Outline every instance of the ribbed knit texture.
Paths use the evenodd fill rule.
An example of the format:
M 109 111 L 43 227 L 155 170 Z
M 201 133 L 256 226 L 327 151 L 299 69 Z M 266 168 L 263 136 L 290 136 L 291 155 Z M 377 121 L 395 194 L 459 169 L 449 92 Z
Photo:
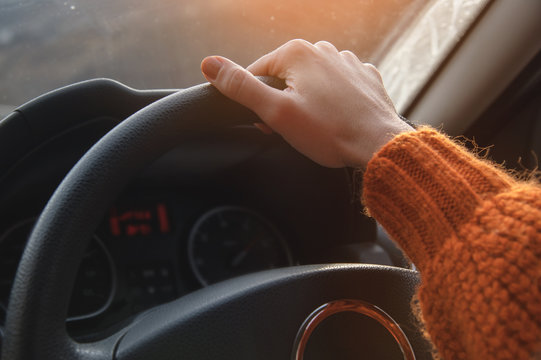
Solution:
M 518 182 L 488 162 L 478 158 L 433 129 L 423 128 L 418 131 L 399 135 L 378 152 L 369 163 L 364 178 L 363 198 L 369 212 L 387 231 L 419 269 L 422 280 L 418 295 L 425 326 L 442 359 L 541 359 L 541 189 L 539 185 Z

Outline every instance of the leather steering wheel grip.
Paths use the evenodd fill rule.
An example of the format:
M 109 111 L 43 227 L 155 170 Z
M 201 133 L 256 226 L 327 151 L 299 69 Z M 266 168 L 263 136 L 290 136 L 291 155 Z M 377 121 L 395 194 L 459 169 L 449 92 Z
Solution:
M 9 302 L 2 355 L 3 360 L 51 359 L 216 359 L 276 359 L 289 357 L 296 330 L 303 318 L 324 301 L 333 300 L 336 296 L 361 297 L 383 307 L 400 322 L 409 323 L 409 301 L 417 283 L 417 273 L 403 269 L 362 265 L 296 267 L 250 275 L 211 286 L 141 314 L 130 325 L 101 341 L 82 344 L 71 339 L 66 332 L 65 321 L 77 270 L 88 242 L 104 215 L 128 181 L 160 155 L 175 147 L 184 131 L 200 131 L 258 122 L 258 117 L 253 112 L 226 98 L 207 83 L 173 93 L 143 108 L 119 124 L 92 147 L 79 161 L 60 184 L 43 211 L 29 239 L 18 269 Z M 262 324 L 266 321 L 275 322 L 276 334 L 257 338 L 255 331 L 264 331 L 262 327 L 255 327 L 254 322 Z M 426 350 L 426 345 L 414 328 L 405 330 L 414 348 Z M 277 88 L 285 88 L 283 81 L 273 78 L 261 78 L 264 82 Z M 278 325 L 280 319 L 284 319 L 283 325 Z

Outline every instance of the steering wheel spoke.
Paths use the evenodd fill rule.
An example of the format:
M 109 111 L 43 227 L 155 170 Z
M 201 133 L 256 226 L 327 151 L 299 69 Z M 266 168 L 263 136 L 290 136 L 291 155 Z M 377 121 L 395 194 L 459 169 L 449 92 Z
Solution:
M 216 284 L 154 309 L 140 318 L 137 323 L 128 329 L 119 344 L 115 359 L 123 360 L 156 359 L 163 360 L 187 358 L 192 359 L 288 359 L 292 350 L 296 333 L 306 317 L 323 303 L 340 298 L 355 298 L 378 304 L 385 309 L 400 323 L 409 323 L 409 301 L 395 301 L 399 299 L 410 299 L 418 280 L 415 271 L 383 266 L 355 264 L 336 264 L 332 265 L 310 265 L 278 269 L 248 275 Z M 414 328 L 408 328 L 407 332 L 415 347 L 421 348 L 424 342 Z

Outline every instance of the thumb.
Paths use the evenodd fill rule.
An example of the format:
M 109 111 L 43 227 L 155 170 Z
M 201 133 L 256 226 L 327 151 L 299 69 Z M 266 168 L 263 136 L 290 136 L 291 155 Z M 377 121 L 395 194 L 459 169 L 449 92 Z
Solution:
M 223 94 L 233 100 L 251 109 L 263 118 L 265 110 L 271 108 L 274 102 L 281 97 L 281 91 L 275 89 L 267 85 L 260 81 L 248 71 L 235 63 L 225 58 L 217 56 L 212 56 L 204 58 L 201 64 L 201 69 L 205 78 Z

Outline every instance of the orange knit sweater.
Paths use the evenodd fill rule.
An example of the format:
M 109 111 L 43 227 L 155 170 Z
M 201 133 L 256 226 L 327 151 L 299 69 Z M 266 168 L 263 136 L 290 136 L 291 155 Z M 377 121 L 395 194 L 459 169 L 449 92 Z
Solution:
M 364 201 L 371 215 L 380 222 L 420 271 L 422 281 L 418 293 L 422 314 L 428 334 L 443 359 L 541 359 L 541 188 L 536 184 L 519 182 L 484 160 L 479 159 L 446 137 L 431 129 L 425 128 L 415 132 L 399 135 L 378 152 L 369 163 L 364 178 Z

